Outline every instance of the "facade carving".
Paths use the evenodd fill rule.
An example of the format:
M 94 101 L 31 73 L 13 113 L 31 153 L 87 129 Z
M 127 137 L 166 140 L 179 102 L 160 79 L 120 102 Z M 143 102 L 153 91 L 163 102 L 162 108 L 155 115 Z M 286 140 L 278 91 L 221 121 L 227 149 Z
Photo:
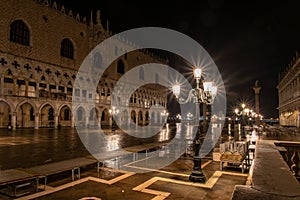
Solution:
M 300 127 L 300 58 L 297 52 L 289 65 L 283 72 L 279 74 L 279 82 L 277 88 L 278 89 L 279 103 L 278 110 L 279 108 L 279 117 L 280 125 L 287 126 L 293 126 Z
M 15 0 L 1 0 L 0 5 L 0 122 L 0 128 L 6 128 L 10 126 L 14 129 L 28 127 L 37 129 L 41 127 L 78 126 L 102 126 L 111 127 L 113 120 L 109 112 L 112 98 L 119 98 L 112 95 L 113 88 L 122 75 L 134 67 L 146 63 L 167 63 L 167 61 L 145 50 L 137 50 L 129 53 L 123 52 L 123 55 L 113 62 L 105 72 L 100 81 L 93 77 L 85 80 L 85 84 L 96 83 L 98 89 L 94 92 L 84 90 L 74 87 L 78 69 L 85 58 L 94 47 L 112 35 L 108 26 L 104 29 L 100 17 L 100 11 L 90 16 L 89 20 L 55 2 L 28 0 L 21 1 Z M 132 94 L 128 103 L 130 113 L 121 113 L 116 120 L 126 125 L 131 118 L 137 125 L 145 125 L 151 123 L 159 123 L 164 119 L 159 113 L 148 109 L 154 105 L 160 105 L 166 108 L 167 98 L 167 89 L 157 84 L 148 84 L 139 88 Z M 72 111 L 72 96 L 87 102 L 93 102 L 92 106 L 82 106 Z M 158 84 L 162 72 L 157 72 L 156 77 Z M 141 72 L 139 76 L 142 81 L 146 75 Z M 132 45 L 125 40 L 119 39 L 126 45 Z M 100 54 L 98 59 L 107 59 L 102 58 Z M 121 48 L 115 51 L 123 51 Z

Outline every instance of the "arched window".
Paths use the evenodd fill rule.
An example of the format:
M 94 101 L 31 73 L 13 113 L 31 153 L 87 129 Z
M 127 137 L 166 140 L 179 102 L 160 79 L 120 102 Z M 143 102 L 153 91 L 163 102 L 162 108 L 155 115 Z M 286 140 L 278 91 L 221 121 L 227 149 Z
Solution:
M 117 65 L 117 73 L 122 74 L 126 73 L 125 72 L 125 68 L 124 64 L 122 60 L 118 60 Z
M 17 20 L 13 22 L 12 22 L 10 26 L 10 41 L 18 43 L 24 45 L 29 46 L 29 44 L 30 34 L 29 29 L 25 23 L 21 20 Z
M 144 69 L 142 68 L 140 68 L 139 72 L 139 76 L 140 80 L 144 80 Z
M 74 48 L 72 43 L 68 38 L 67 40 L 66 38 L 62 40 L 61 45 L 61 56 L 73 59 L 74 57 Z

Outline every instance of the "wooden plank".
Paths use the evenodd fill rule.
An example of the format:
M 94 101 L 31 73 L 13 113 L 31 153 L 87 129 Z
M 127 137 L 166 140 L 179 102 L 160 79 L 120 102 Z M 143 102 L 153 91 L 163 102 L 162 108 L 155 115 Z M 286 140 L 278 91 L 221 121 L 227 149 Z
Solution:
M 13 169 L 7 169 L 9 170 L 0 171 L 0 185 L 5 185 L 16 182 L 20 182 L 20 181 L 33 179 L 39 176 L 37 175 L 39 174 L 32 174 L 21 170 Z
M 82 158 L 78 158 L 51 163 L 34 167 L 28 168 L 26 169 L 29 171 L 33 173 L 34 173 L 46 176 L 66 171 L 71 170 L 77 167 L 88 166 L 86 165 L 94 164 L 98 162 L 96 159 L 81 157 Z

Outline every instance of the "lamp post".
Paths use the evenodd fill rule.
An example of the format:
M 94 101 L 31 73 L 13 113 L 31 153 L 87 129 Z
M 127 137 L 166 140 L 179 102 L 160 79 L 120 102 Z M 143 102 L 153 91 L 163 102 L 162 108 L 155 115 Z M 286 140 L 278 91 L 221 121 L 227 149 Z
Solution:
M 199 104 L 202 103 L 210 105 L 212 104 L 216 96 L 217 92 L 217 87 L 212 84 L 214 83 L 210 82 L 202 82 L 201 80 L 201 76 L 202 70 L 199 68 L 195 68 L 194 71 L 194 78 L 196 81 L 196 88 L 190 90 L 187 99 L 184 99 L 178 95 L 180 95 L 180 85 L 178 84 L 172 86 L 173 92 L 177 99 L 179 104 L 185 104 L 189 102 L 190 102 L 193 98 L 196 106 L 196 114 L 195 119 L 197 123 L 198 127 L 195 138 L 194 139 L 194 160 L 193 158 L 194 165 L 192 173 L 189 177 L 190 181 L 203 183 L 207 180 L 202 170 L 201 165 L 200 149 L 201 143 L 200 138 L 200 134 L 203 133 L 203 127 L 199 125 L 199 118 L 200 114 L 199 109 Z
M 245 132 L 245 130 L 244 130 L 246 125 L 249 125 L 250 122 L 251 124 L 252 118 L 257 114 L 251 110 L 245 106 L 247 105 L 243 103 L 242 102 L 241 107 L 242 109 L 235 108 L 234 112 L 235 114 L 235 118 L 237 122 L 238 120 L 238 130 L 239 136 L 241 133 L 241 128 L 242 130 L 242 136 Z

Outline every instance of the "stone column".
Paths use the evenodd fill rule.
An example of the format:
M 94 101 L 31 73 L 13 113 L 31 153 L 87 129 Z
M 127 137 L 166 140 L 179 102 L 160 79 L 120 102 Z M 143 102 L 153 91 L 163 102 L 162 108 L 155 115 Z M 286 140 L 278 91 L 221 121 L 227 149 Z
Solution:
M 71 117 L 71 128 L 74 128 L 75 124 L 75 118 L 73 114 Z
M 259 100 L 259 96 L 261 88 L 261 86 L 259 86 L 258 81 L 259 80 L 256 80 L 255 85 L 252 87 L 254 91 L 255 95 L 255 112 L 256 114 L 260 114 L 260 112 L 259 105 L 260 107 Z M 260 123 L 259 122 L 259 117 L 256 117 L 256 124 Z
M 142 124 L 145 125 L 146 123 L 146 113 L 145 116 L 143 112 L 142 116 L 143 114 Z
M 136 117 L 136 126 L 138 126 L 139 122 L 139 116 L 138 115 L 140 114 L 138 114 L 134 117 Z
M 85 127 L 88 127 L 89 123 L 89 116 L 86 116 L 85 119 Z
M 35 116 L 35 124 L 34 129 L 39 129 L 39 113 L 36 113 Z
M 97 125 L 99 129 L 101 126 L 101 117 L 99 115 L 97 118 Z
M 55 114 L 54 119 L 54 128 L 56 129 L 58 126 L 58 114 Z
M 16 130 L 16 114 L 14 111 L 11 116 L 11 122 L 12 130 Z
M 109 128 L 113 127 L 112 126 L 112 115 L 110 115 L 109 118 Z
M 131 121 L 131 115 L 129 115 L 127 119 L 127 126 L 129 126 Z M 133 123 L 133 122 L 132 121 L 132 123 Z

